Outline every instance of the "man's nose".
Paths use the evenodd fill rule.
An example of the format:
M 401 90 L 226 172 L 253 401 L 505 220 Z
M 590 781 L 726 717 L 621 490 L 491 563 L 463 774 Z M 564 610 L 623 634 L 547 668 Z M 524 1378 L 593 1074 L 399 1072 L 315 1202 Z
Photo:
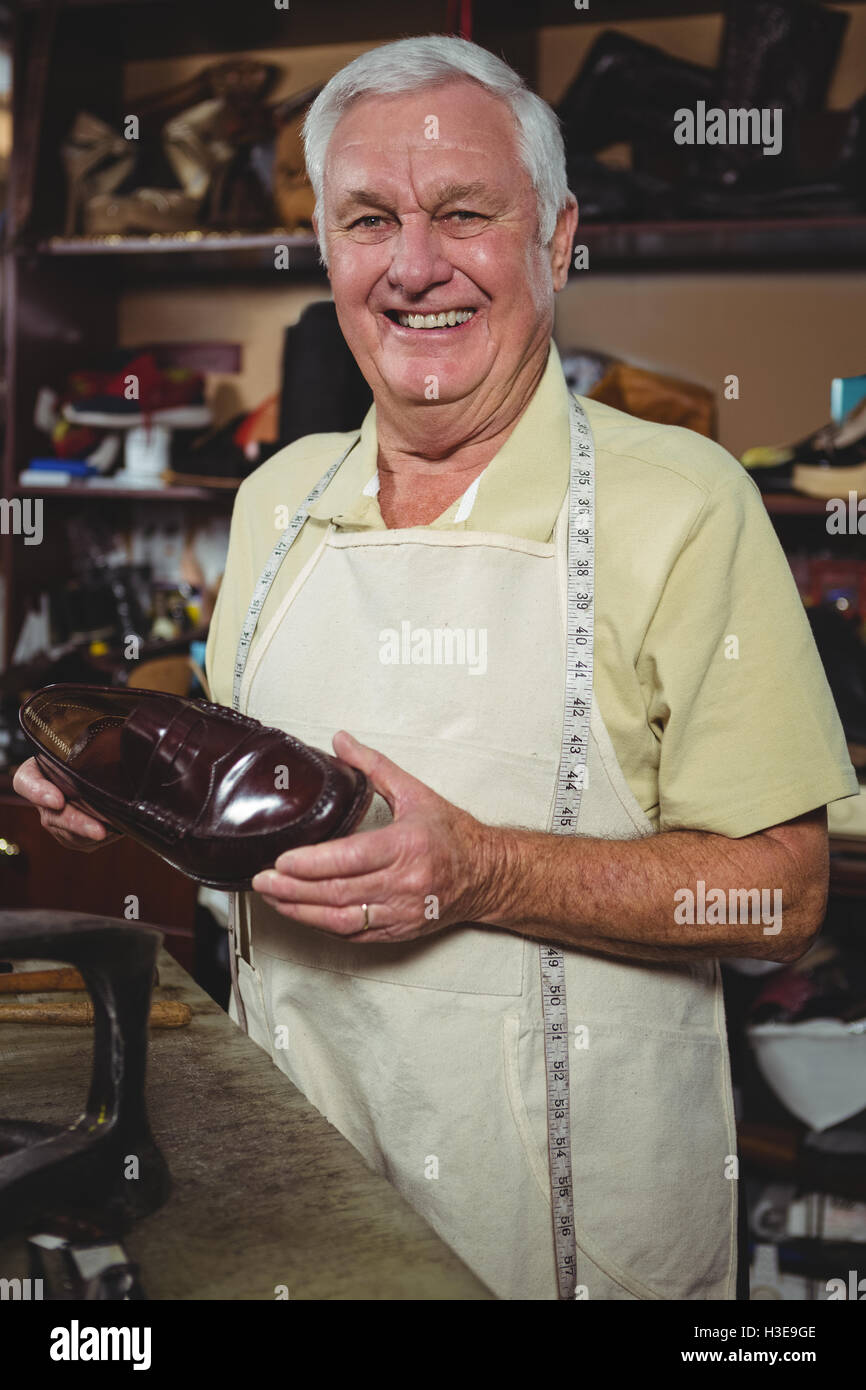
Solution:
M 418 296 L 433 285 L 443 283 L 450 279 L 453 273 L 453 267 L 442 251 L 440 235 L 434 225 L 426 218 L 411 217 L 403 222 L 392 244 L 393 253 L 388 272 L 388 279 L 392 287 L 401 289 L 406 296 Z

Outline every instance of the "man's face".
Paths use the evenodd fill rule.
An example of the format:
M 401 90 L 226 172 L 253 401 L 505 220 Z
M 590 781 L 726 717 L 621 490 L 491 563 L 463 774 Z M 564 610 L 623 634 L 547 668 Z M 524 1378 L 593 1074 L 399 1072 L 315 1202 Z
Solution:
M 395 404 L 473 399 L 475 405 L 492 410 L 508 395 L 521 369 L 548 340 L 552 328 L 554 281 L 550 252 L 538 244 L 536 195 L 517 151 L 514 121 L 507 107 L 475 83 L 459 80 L 407 95 L 364 97 L 340 119 L 329 144 L 325 171 L 323 224 L 330 261 L 329 272 L 341 329 L 375 396 Z M 443 312 L 464 321 L 437 327 L 416 326 Z

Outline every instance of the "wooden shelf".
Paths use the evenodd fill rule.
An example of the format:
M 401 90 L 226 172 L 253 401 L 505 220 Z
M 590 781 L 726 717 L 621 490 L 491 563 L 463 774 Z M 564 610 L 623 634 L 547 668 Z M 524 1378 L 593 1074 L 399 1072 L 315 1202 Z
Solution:
M 163 279 L 167 278 L 202 279 L 232 275 L 325 275 L 319 262 L 317 241 L 312 233 L 292 233 L 283 229 L 275 228 L 265 232 L 215 232 L 205 231 L 121 237 L 54 237 L 41 240 L 34 248 L 19 247 L 15 253 L 23 259 L 47 257 L 54 263 L 74 261 L 76 269 L 123 278 Z M 275 250 L 279 247 L 288 247 L 289 270 L 275 268 Z
M 610 223 L 585 223 L 578 228 L 576 243 L 588 246 L 590 270 L 642 271 L 766 267 L 816 266 L 821 261 L 833 270 L 866 266 L 866 215 L 853 217 L 833 217 Z M 294 233 L 278 228 L 263 232 L 198 232 L 148 236 L 45 238 L 32 247 L 19 247 L 15 253 L 22 258 L 74 259 L 79 268 L 89 267 L 131 278 L 142 276 L 197 278 L 226 274 L 287 274 L 274 266 L 275 248 L 285 246 L 289 252 L 289 274 L 324 276 L 313 233 Z M 574 280 L 585 272 L 571 271 Z
M 806 496 L 796 493 L 767 493 L 762 495 L 767 511 L 772 515 L 781 515 L 790 514 L 826 516 L 826 500 Z
M 614 223 L 588 223 L 579 225 L 575 244 L 588 246 L 590 270 L 703 269 L 759 266 L 816 268 L 837 270 L 866 265 L 866 214 L 861 216 Z M 571 271 L 574 279 L 585 272 Z
M 76 483 L 67 485 L 50 485 L 40 489 L 37 485 L 16 488 L 17 495 L 24 496 L 37 495 L 45 500 L 57 498 L 61 499 L 80 498 L 108 500 L 139 500 L 164 502 L 171 501 L 208 501 L 233 500 L 236 492 L 235 488 L 220 489 L 190 486 L 164 486 L 160 488 L 126 488 Z
M 239 0 L 64 0 L 60 19 L 87 39 L 88 45 L 123 61 L 163 59 L 183 56 L 324 45 L 386 42 L 407 32 L 424 33 L 447 32 L 447 0 L 413 0 L 411 15 L 404 0 L 376 0 L 375 4 L 359 5 L 356 0 L 291 0 L 289 9 L 277 9 L 272 1 L 242 6 Z M 19 0 L 18 8 L 25 18 L 46 10 L 45 0 Z M 491 21 L 498 21 L 495 0 L 482 0 Z M 511 0 L 516 17 L 521 7 Z
M 234 231 L 209 231 L 205 229 L 175 233 L 160 233 L 124 236 L 89 237 L 85 236 L 53 237 L 41 242 L 36 249 L 42 254 L 59 255 L 115 255 L 149 253 L 190 253 L 203 250 L 212 251 L 263 249 L 272 250 L 277 244 L 287 244 L 290 249 L 316 249 L 316 240 L 312 233 L 294 233 L 278 227 L 262 232 L 244 230 Z

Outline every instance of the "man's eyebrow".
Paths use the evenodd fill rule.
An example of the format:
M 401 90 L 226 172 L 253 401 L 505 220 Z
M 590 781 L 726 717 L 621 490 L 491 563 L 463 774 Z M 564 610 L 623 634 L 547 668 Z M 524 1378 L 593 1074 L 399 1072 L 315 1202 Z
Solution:
M 473 199 L 477 197 L 496 196 L 496 190 L 483 180 L 478 180 L 467 183 L 450 183 L 442 185 L 435 191 L 435 198 L 437 205 L 446 203 Z
M 348 190 L 340 199 L 335 210 L 338 217 L 344 216 L 352 207 L 360 205 L 384 208 L 390 208 L 392 204 L 389 196 L 382 192 L 369 189 L 359 188 Z
M 465 183 L 457 183 L 453 182 L 441 185 L 433 191 L 433 202 L 435 206 L 483 197 L 501 202 L 503 196 L 482 179 Z M 366 188 L 348 189 L 340 199 L 335 210 L 338 217 L 343 217 L 353 208 L 359 206 L 367 206 L 393 210 L 392 196 L 378 190 Z

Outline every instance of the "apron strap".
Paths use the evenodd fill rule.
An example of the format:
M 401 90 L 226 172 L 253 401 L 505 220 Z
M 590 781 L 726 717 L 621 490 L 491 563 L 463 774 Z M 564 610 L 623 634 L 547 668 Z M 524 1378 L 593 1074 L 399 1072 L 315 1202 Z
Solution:
M 300 506 L 275 545 L 255 587 L 238 643 L 234 673 L 232 708 L 238 712 L 240 705 L 240 692 L 248 654 L 263 606 L 282 561 L 297 538 L 307 518 L 309 506 L 319 498 L 360 438 L 359 430 L 352 442 L 319 480 Z M 249 1031 L 238 979 L 237 952 L 240 946 L 239 933 L 239 893 L 231 893 L 228 925 L 231 983 L 240 1026 L 245 1033 Z
M 239 639 L 234 671 L 232 709 L 240 709 L 240 692 L 250 646 L 266 599 L 276 575 L 284 558 L 296 540 L 308 516 L 308 508 L 323 493 L 346 458 L 358 442 L 360 435 L 359 430 L 352 442 L 319 480 L 297 510 L 288 526 L 278 540 L 256 584 Z

